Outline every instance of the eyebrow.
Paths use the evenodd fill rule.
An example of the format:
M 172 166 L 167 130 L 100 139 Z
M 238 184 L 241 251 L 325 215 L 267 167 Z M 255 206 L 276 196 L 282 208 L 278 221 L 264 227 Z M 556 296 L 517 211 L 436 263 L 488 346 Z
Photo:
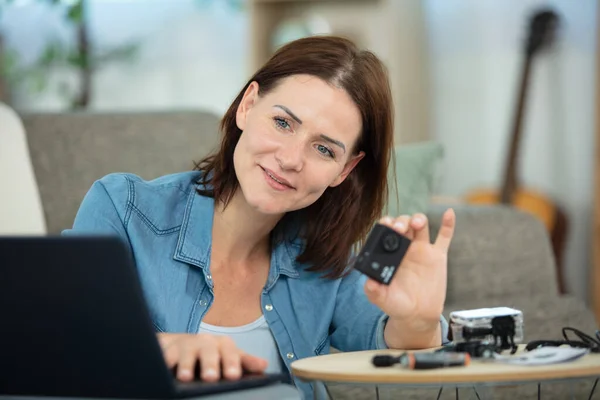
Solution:
M 281 109 L 287 113 L 290 117 L 294 119 L 297 123 L 302 124 L 302 120 L 298 117 L 288 108 L 282 105 L 274 105 L 276 106 L 273 106 Z M 325 140 L 342 148 L 345 153 L 346 149 L 344 144 L 343 143 L 328 136 L 320 133 L 320 137 Z
M 298 117 L 288 108 L 282 105 L 276 105 L 273 107 L 276 107 L 281 109 L 284 111 L 291 117 L 299 124 L 302 124 L 302 120 Z
M 323 134 L 321 134 L 320 137 L 325 140 L 342 148 L 345 153 L 346 151 L 345 145 L 341 142 L 332 138 L 329 137 Z

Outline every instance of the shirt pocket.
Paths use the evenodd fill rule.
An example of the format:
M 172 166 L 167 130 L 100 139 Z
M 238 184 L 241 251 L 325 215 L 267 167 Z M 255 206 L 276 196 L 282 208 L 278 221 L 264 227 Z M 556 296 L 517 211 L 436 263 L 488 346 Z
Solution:
M 325 335 L 323 339 L 319 341 L 317 346 L 315 347 L 314 352 L 317 356 L 327 354 L 331 353 L 330 352 L 330 337 L 329 335 Z

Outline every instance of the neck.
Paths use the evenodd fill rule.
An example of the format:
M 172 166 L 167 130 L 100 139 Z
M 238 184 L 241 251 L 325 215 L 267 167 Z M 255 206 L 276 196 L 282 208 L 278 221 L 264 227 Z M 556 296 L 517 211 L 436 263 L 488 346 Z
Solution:
M 239 188 L 226 207 L 216 200 L 212 231 L 213 237 L 211 253 L 213 258 L 218 258 L 223 266 L 249 265 L 254 260 L 262 258 L 270 253 L 270 234 L 282 216 L 278 215 L 266 215 L 261 213 L 249 206 Z

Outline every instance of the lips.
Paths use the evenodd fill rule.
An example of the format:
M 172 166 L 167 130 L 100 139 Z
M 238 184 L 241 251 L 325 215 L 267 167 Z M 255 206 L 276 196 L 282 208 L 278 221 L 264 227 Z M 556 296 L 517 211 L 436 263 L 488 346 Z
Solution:
M 261 167 L 269 177 L 275 181 L 292 189 L 295 189 L 293 185 L 288 181 L 282 177 L 276 174 L 271 170 L 267 168 Z

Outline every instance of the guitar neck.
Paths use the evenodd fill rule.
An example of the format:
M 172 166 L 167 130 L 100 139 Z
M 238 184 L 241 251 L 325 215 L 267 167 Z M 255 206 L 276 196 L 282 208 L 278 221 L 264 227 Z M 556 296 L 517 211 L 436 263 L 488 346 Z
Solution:
M 528 89 L 528 85 L 533 56 L 529 52 L 525 58 L 522 70 L 521 81 L 519 86 L 518 101 L 514 117 L 508 154 L 505 165 L 505 169 L 500 197 L 500 202 L 504 204 L 510 203 L 514 192 L 517 186 L 517 170 L 518 152 L 522 134 L 522 130 L 524 110 Z

